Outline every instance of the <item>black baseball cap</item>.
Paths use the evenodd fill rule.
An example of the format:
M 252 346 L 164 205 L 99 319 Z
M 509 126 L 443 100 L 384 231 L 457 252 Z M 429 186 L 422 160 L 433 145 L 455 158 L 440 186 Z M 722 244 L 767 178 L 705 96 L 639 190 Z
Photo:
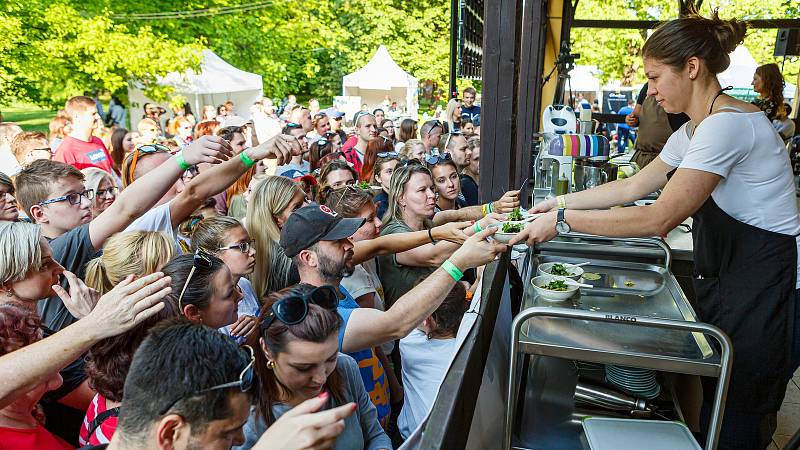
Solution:
M 280 239 L 280 244 L 287 256 L 292 257 L 320 241 L 334 241 L 350 237 L 364 224 L 365 218 L 343 218 L 327 206 L 312 203 L 291 214 L 282 228 Z

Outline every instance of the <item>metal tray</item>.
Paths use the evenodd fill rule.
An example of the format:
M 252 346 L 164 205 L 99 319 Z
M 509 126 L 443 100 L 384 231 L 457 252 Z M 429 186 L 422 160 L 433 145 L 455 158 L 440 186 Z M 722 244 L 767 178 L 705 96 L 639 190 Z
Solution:
M 637 317 L 667 319 L 696 322 L 696 316 L 674 277 L 665 267 L 644 263 L 550 254 L 529 258 L 525 274 L 526 285 L 523 308 L 536 306 L 575 309 L 601 313 L 621 321 L 635 321 Z M 551 347 L 550 355 L 587 361 L 628 365 L 658 370 L 713 376 L 718 372 L 719 356 L 702 334 L 670 329 L 617 327 L 612 324 L 566 319 L 536 317 L 522 327 L 520 351 L 543 355 L 542 348 Z M 591 262 L 583 268 L 585 272 L 598 273 L 600 280 L 583 280 L 595 288 L 581 288 L 578 295 L 561 302 L 544 299 L 538 296 L 530 284 L 537 271 L 538 264 L 557 261 L 571 263 Z
M 583 422 L 583 426 L 586 437 L 592 450 L 638 450 L 642 449 L 655 450 L 701 450 L 701 448 L 685 425 L 677 422 L 628 419 L 602 418 L 596 418 L 588 417 Z

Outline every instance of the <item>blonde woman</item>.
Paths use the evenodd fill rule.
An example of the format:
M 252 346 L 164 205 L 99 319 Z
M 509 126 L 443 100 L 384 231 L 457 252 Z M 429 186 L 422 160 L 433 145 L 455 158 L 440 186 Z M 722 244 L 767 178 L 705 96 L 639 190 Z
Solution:
M 444 131 L 447 133 L 457 133 L 461 132 L 460 125 L 461 127 L 461 101 L 454 98 L 449 100 L 446 111 L 446 121 L 447 129 Z
M 242 343 L 246 337 L 254 328 L 259 313 L 260 303 L 250 282 L 246 277 L 253 273 L 256 261 L 256 253 L 254 242 L 240 221 L 232 217 L 220 216 L 203 220 L 197 224 L 192 234 L 191 243 L 191 249 L 194 254 L 199 251 L 217 257 L 224 262 L 230 271 L 234 282 L 243 295 L 242 299 L 238 304 L 238 318 L 236 322 L 219 330 Z
M 250 196 L 247 211 L 247 225 L 249 233 L 255 241 L 255 265 L 251 280 L 256 294 L 259 298 L 299 282 L 299 274 L 289 258 L 285 255 L 279 244 L 281 227 L 292 213 L 306 204 L 306 197 L 302 189 L 289 178 L 278 176 L 271 176 L 259 183 Z
M 163 233 L 150 231 L 132 231 L 114 234 L 105 244 L 102 255 L 93 259 L 87 264 L 85 281 L 88 286 L 98 291 L 101 295 L 107 293 L 128 276 L 133 275 L 140 277 L 158 272 L 170 260 L 175 256 L 175 247 L 171 239 Z
M 116 199 L 119 190 L 109 173 L 99 168 L 86 168 L 81 171 L 85 177 L 85 183 L 86 189 L 94 191 L 94 197 L 91 201 L 92 205 L 91 207 L 92 217 L 96 217 L 110 206 Z
M 416 159 L 420 161 L 424 161 L 424 156 L 426 152 L 425 146 L 422 140 L 418 139 L 411 139 L 407 141 L 400 151 L 401 158 L 405 160 Z

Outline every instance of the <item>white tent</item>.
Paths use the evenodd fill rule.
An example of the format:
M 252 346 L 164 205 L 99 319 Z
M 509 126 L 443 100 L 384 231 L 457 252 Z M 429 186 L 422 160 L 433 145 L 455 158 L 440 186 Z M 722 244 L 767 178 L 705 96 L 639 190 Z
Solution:
M 756 69 L 759 65 L 752 56 L 745 46 L 741 45 L 734 50 L 730 55 L 730 66 L 723 72 L 717 76 L 722 87 L 731 86 L 740 89 L 750 89 L 754 74 Z M 793 99 L 795 95 L 796 86 L 786 81 L 784 92 L 785 99 Z
M 597 76 L 600 72 L 596 66 L 592 65 L 576 65 L 573 70 L 569 72 L 570 79 L 567 85 L 574 92 L 599 92 L 601 87 L 599 78 Z
M 399 108 L 404 109 L 407 115 L 416 117 L 418 108 L 417 96 L 418 92 L 418 80 L 399 66 L 392 58 L 385 46 L 381 45 L 372 58 L 365 66 L 343 78 L 343 96 L 361 96 L 361 104 L 366 104 L 370 110 L 379 107 L 387 95 L 391 101 L 396 101 Z
M 183 73 L 171 72 L 157 82 L 161 85 L 175 87 L 174 94 L 185 96 L 192 107 L 195 115 L 199 119 L 204 105 L 210 105 L 217 106 L 229 100 L 234 103 L 235 114 L 245 118 L 250 118 L 250 106 L 263 95 L 262 76 L 243 71 L 231 65 L 210 50 L 205 49 L 202 53 L 203 58 L 199 74 L 190 69 Z M 136 126 L 143 113 L 142 107 L 146 102 L 157 103 L 169 111 L 169 104 L 155 102 L 145 96 L 141 86 L 130 85 L 128 90 L 130 105 L 132 128 Z

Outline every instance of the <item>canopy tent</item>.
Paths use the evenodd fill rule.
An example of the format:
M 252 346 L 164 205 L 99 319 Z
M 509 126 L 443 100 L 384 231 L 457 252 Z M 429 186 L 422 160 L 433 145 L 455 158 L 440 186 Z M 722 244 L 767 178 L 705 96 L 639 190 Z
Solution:
M 234 104 L 235 114 L 245 118 L 250 118 L 250 106 L 262 97 L 263 93 L 262 76 L 244 71 L 231 65 L 210 50 L 205 49 L 202 53 L 202 60 L 199 74 L 190 69 L 183 73 L 172 72 L 159 79 L 158 83 L 163 86 L 173 86 L 175 95 L 185 95 L 193 110 L 198 121 L 204 105 L 212 105 L 217 106 L 231 100 Z M 142 108 L 145 103 L 155 103 L 169 110 L 169 104 L 164 102 L 160 103 L 147 98 L 141 85 L 130 84 L 128 90 L 131 112 L 131 129 L 136 126 L 143 112 Z
M 412 117 L 416 117 L 418 108 L 417 96 L 418 92 L 418 80 L 399 66 L 392 58 L 385 46 L 381 45 L 368 63 L 358 70 L 343 77 L 343 96 L 356 97 L 361 97 L 361 103 L 367 105 L 370 110 L 381 106 L 387 96 L 392 101 L 396 101 L 399 108 L 404 110 L 406 114 Z
M 570 78 L 566 87 L 574 92 L 598 92 L 601 88 L 600 80 L 597 76 L 600 72 L 596 66 L 592 65 L 576 65 L 573 70 L 569 72 Z
M 717 76 L 722 87 L 732 86 L 738 91 L 748 90 L 752 91 L 752 82 L 755 71 L 759 65 L 744 45 L 736 48 L 730 55 L 730 66 L 723 72 Z M 784 92 L 784 97 L 788 100 L 793 99 L 795 95 L 796 86 L 786 81 Z M 753 98 L 757 95 L 753 92 Z

